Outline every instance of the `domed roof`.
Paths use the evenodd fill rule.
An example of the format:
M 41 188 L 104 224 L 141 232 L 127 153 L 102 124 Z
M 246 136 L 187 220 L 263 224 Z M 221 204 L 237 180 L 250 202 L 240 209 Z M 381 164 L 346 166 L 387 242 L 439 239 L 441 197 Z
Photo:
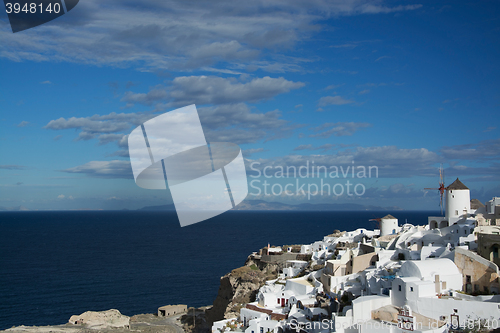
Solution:
M 402 277 L 406 277 L 429 278 L 433 279 L 436 274 L 449 275 L 460 274 L 458 269 L 454 262 L 449 259 L 445 258 L 437 258 L 439 259 L 415 260 L 410 260 L 405 262 L 401 267 L 399 274 Z

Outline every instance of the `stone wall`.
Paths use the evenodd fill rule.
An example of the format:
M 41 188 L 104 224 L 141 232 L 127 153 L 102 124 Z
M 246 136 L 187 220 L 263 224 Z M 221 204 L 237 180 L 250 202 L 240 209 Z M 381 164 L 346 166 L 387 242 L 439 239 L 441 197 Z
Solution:
M 498 267 L 492 262 L 485 259 L 473 252 L 459 248 L 455 249 L 455 257 L 454 261 L 463 277 L 463 286 L 462 291 L 470 293 L 477 292 L 498 292 L 500 287 L 498 282 L 499 274 Z
M 171 316 L 173 315 L 187 312 L 187 305 L 181 304 L 177 304 L 179 305 L 169 305 L 163 306 L 158 308 L 158 317 L 166 317 Z

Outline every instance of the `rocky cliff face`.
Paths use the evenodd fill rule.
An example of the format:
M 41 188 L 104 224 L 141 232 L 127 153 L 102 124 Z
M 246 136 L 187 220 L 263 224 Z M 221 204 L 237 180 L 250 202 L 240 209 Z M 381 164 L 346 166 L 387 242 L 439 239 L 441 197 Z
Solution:
M 260 287 L 264 285 L 265 281 L 273 279 L 277 277 L 277 266 L 269 264 L 265 265 L 260 264 L 249 257 L 244 266 L 237 268 L 222 277 L 217 297 L 214 302 L 212 308 L 206 311 L 206 317 L 208 322 L 212 323 L 215 321 L 236 317 L 239 315 L 239 310 L 247 303 L 255 301 L 256 296 Z

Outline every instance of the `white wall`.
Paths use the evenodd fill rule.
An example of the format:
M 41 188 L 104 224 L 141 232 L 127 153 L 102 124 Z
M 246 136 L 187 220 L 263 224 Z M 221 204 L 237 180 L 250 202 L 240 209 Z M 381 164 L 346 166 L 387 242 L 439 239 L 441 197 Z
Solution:
M 304 295 L 313 291 L 314 287 L 308 283 L 306 284 L 305 284 L 300 281 L 304 281 L 308 282 L 304 279 L 300 278 L 296 279 L 290 279 L 286 281 L 285 290 L 289 290 L 293 292 L 297 295 Z
M 372 311 L 384 306 L 391 304 L 391 297 L 387 296 L 382 296 L 375 295 L 371 296 L 366 296 L 360 297 L 352 301 L 353 307 L 353 318 L 354 322 L 364 321 L 371 319 L 371 315 Z
M 447 320 L 449 320 L 449 316 L 454 313 L 454 309 L 458 310 L 459 319 L 462 326 L 467 319 L 467 316 L 471 316 L 471 319 L 480 318 L 489 318 L 491 317 L 500 321 L 500 312 L 498 303 L 469 301 L 461 300 L 456 300 L 452 298 L 447 299 L 431 298 L 420 298 L 413 304 L 409 304 L 413 311 L 425 316 L 435 319 L 440 319 L 440 316 L 447 316 Z
M 464 210 L 467 214 L 470 209 L 470 190 L 446 190 L 446 210 L 445 214 L 448 219 L 453 218 L 457 218 L 464 215 Z
M 253 310 L 246 308 L 241 308 L 240 313 L 240 321 L 243 322 L 246 320 L 247 326 L 250 321 L 250 320 L 257 319 L 263 319 L 263 320 L 267 319 L 268 315 L 264 313 Z
M 381 219 L 381 231 L 380 235 L 382 236 L 386 235 L 395 234 L 399 232 L 398 221 L 397 219 Z

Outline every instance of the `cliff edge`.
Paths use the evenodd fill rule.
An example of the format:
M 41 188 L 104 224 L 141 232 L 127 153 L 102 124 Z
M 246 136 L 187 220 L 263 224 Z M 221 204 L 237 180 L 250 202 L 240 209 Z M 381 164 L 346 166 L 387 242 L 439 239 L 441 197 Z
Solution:
M 247 303 L 255 301 L 259 288 L 263 286 L 267 280 L 271 280 L 277 278 L 278 272 L 278 266 L 274 264 L 263 264 L 249 256 L 246 261 L 244 266 L 235 269 L 221 277 L 219 291 L 211 309 L 206 310 L 206 316 L 207 322 L 212 323 L 219 320 L 237 317 L 241 308 Z

